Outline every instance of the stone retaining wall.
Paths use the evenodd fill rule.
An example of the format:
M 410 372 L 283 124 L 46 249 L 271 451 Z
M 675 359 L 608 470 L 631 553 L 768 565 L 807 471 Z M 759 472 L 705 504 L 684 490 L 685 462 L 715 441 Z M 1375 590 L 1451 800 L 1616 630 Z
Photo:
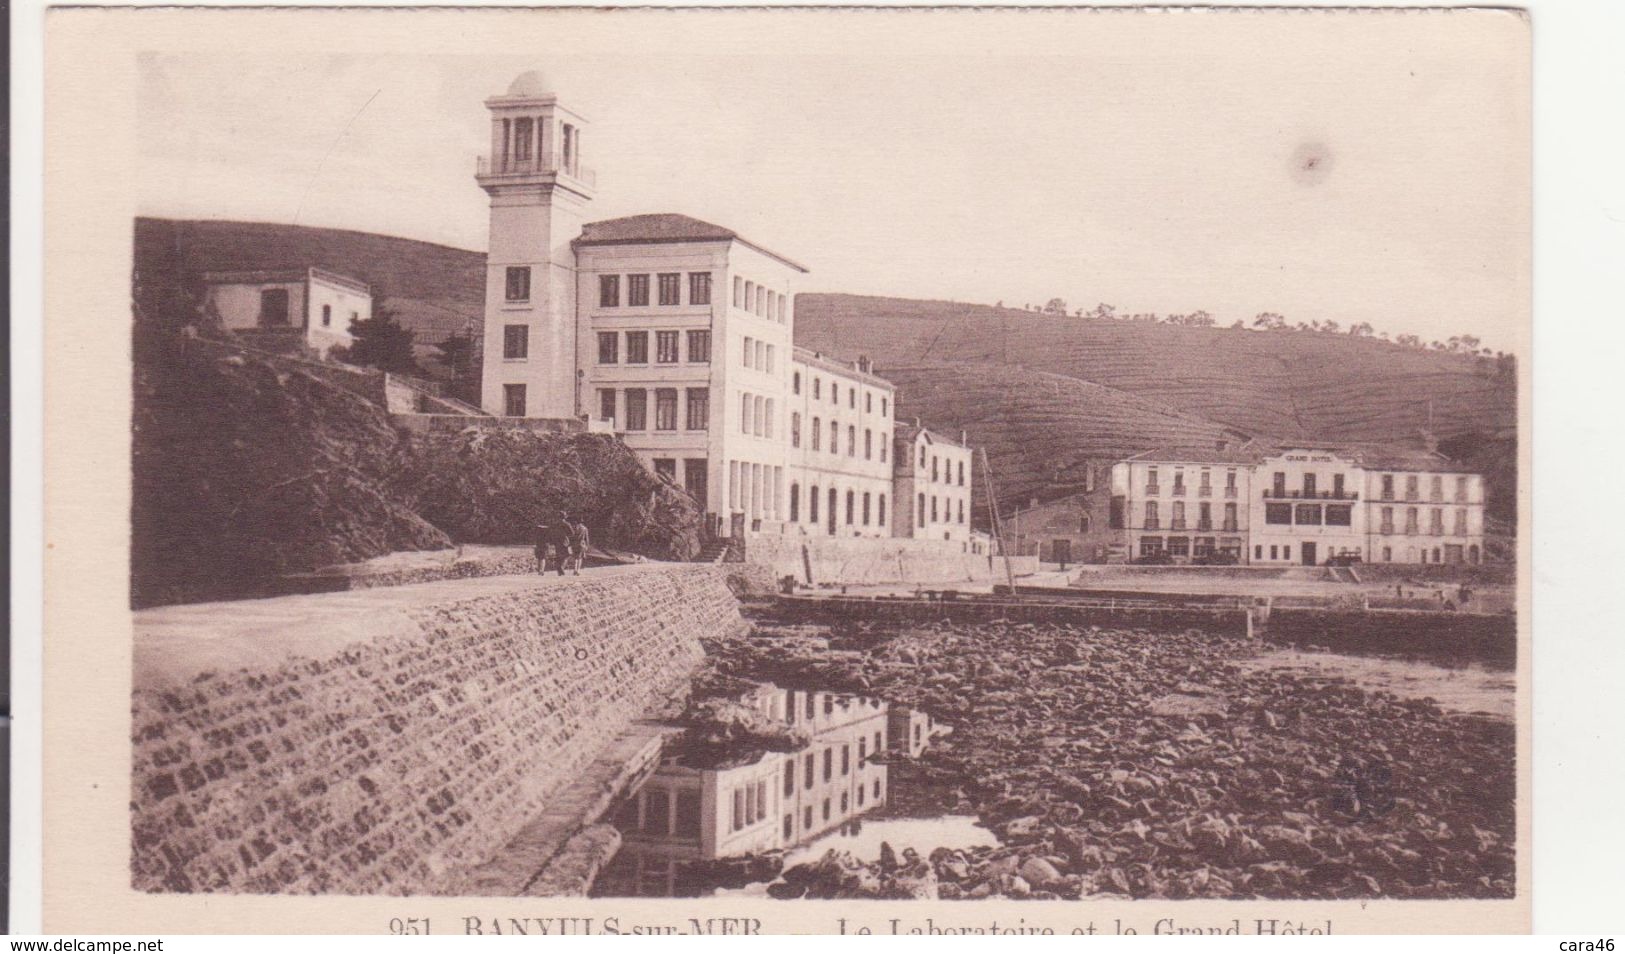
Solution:
M 1181 631 L 1188 628 L 1199 628 L 1212 633 L 1247 634 L 1246 611 L 1171 607 L 1069 605 L 1061 602 L 1016 602 L 982 599 L 922 600 L 825 597 L 785 597 L 753 610 L 753 615 L 773 621 L 835 625 L 859 619 L 914 623 L 939 621 L 972 622 L 1004 621 L 1058 623 Z
M 488 862 L 631 721 L 678 687 L 703 657 L 699 638 L 745 626 L 722 566 L 621 567 L 564 580 L 508 577 L 451 581 L 392 589 L 161 609 L 136 613 L 133 713 L 132 882 L 137 890 L 186 892 L 456 894 L 471 889 L 470 873 Z
M 961 552 L 959 543 L 901 538 L 869 538 L 753 533 L 746 536 L 745 561 L 768 567 L 776 578 L 793 575 L 800 584 L 841 584 L 856 585 L 901 583 L 944 584 L 988 581 L 996 576 L 1003 579 L 1003 562 L 983 554 Z M 812 574 L 808 580 L 808 563 Z
M 1337 611 L 1274 608 L 1269 615 L 1267 634 L 1270 641 L 1299 646 L 1311 645 L 1342 651 L 1389 653 L 1485 664 L 1508 670 L 1517 664 L 1517 624 L 1515 615 L 1408 611 L 1404 610 Z

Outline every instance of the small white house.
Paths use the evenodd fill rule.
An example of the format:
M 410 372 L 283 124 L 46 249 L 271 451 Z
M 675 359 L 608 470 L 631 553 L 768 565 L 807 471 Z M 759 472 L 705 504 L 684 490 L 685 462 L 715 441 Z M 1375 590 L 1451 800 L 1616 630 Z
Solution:
M 358 279 L 313 267 L 304 269 L 210 272 L 203 274 L 207 305 L 218 315 L 225 327 L 246 336 L 266 338 L 267 345 L 301 341 L 324 355 L 334 346 L 351 344 L 350 323 L 371 318 L 373 303 L 369 286 Z

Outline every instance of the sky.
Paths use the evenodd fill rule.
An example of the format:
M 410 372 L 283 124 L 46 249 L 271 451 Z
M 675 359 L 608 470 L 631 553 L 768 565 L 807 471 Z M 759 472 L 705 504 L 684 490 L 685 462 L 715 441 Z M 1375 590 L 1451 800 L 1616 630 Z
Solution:
M 589 117 L 583 156 L 600 185 L 590 219 L 670 210 L 721 224 L 812 268 L 799 289 L 1022 305 L 1062 297 L 1073 309 L 1109 302 L 1121 312 L 1210 312 L 1223 324 L 1272 310 L 1294 321 L 1371 322 L 1379 331 L 1439 338 L 1472 333 L 1492 347 L 1516 350 L 1528 327 L 1530 215 L 1527 35 L 1517 18 L 1276 13 L 1272 16 L 891 14 L 797 20 L 792 12 L 647 16 L 631 11 L 570 17 L 510 10 L 441 45 L 301 42 L 297 32 L 231 50 L 161 49 L 142 55 L 138 71 L 139 212 L 146 215 L 245 219 L 354 229 L 484 250 L 487 204 L 472 175 L 490 141 L 484 97 L 501 93 L 518 72 L 540 68 L 564 103 Z

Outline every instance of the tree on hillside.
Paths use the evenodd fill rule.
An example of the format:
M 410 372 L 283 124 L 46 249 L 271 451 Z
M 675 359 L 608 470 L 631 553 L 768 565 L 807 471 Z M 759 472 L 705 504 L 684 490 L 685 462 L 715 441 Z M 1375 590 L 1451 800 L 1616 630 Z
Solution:
M 1216 320 L 1208 313 L 1200 309 L 1189 314 L 1176 314 L 1168 316 L 1166 323 L 1176 325 L 1195 327 L 1210 327 L 1214 325 Z
M 1395 343 L 1405 346 L 1419 348 L 1424 347 L 1419 336 L 1412 334 L 1402 334 L 1395 338 Z
M 1328 333 L 1338 333 L 1341 329 L 1340 323 L 1329 319 L 1320 323 L 1318 330 Z
M 448 336 L 436 345 L 441 361 L 452 373 L 451 396 L 472 404 L 479 404 L 481 365 L 480 356 L 476 351 L 477 340 L 471 333 L 459 332 Z
M 1244 323 L 1242 319 L 1238 319 L 1229 327 L 1233 330 L 1244 330 Z
M 1067 306 L 1065 300 L 1058 297 L 1050 299 L 1044 306 L 1043 312 L 1047 314 L 1058 315 L 1064 316 L 1067 312 Z
M 1085 314 L 1085 317 L 1100 319 L 1116 319 L 1116 308 L 1112 305 L 1104 303 L 1098 303 L 1091 311 Z
M 1281 314 L 1270 312 L 1264 312 L 1257 315 L 1253 321 L 1252 327 L 1267 330 L 1279 330 L 1287 327 L 1286 319 Z
M 375 308 L 371 318 L 352 321 L 349 329 L 355 341 L 338 357 L 347 363 L 376 368 L 388 372 L 412 375 L 423 374 L 413 351 L 415 333 L 401 325 L 393 311 L 379 303 Z
M 1371 337 L 1374 333 L 1374 327 L 1368 322 L 1359 322 L 1348 329 L 1348 335 L 1356 337 Z

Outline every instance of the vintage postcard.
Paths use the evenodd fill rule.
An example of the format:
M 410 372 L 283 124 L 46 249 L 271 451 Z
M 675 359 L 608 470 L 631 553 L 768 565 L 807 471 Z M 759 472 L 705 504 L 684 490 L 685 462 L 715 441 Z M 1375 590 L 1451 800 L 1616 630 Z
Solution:
M 46 242 L 48 437 L 44 919 L 48 931 L 510 934 L 1286 934 L 1520 932 L 1530 929 L 1529 615 L 1530 32 L 1517 10 L 55 9 L 48 19 Z

